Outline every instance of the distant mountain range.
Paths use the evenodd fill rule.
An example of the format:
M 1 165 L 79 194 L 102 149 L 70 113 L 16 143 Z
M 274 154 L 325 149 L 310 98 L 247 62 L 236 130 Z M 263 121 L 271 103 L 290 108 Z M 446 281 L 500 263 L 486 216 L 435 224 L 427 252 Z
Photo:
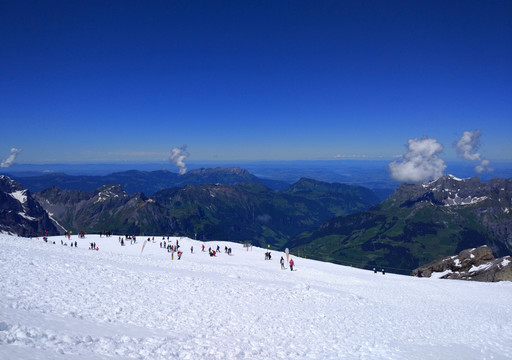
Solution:
M 186 185 L 214 184 L 218 183 L 225 184 L 236 184 L 244 182 L 252 182 L 261 184 L 272 189 L 282 189 L 290 185 L 286 182 L 275 180 L 258 178 L 246 170 L 236 167 L 226 168 L 204 168 L 192 170 L 182 175 L 165 170 L 151 171 L 143 171 L 133 170 L 113 173 L 108 175 L 97 176 L 75 175 L 69 175 L 62 173 L 52 173 L 35 176 L 9 176 L 34 193 L 54 186 L 64 190 L 77 190 L 90 191 L 98 188 L 106 184 L 119 184 L 128 194 L 143 193 L 149 196 L 161 190 L 176 187 L 182 187 Z
M 512 180 L 494 179 L 485 184 L 477 178 L 461 180 L 447 174 L 433 182 L 421 185 L 402 185 L 385 201 L 363 212 L 329 220 L 316 229 L 307 231 L 292 239 L 288 244 L 295 251 L 313 258 L 368 268 L 384 266 L 396 272 L 409 273 L 412 269 L 441 257 L 454 254 L 468 248 L 488 245 L 497 257 L 512 255 Z
M 372 190 L 358 186 L 325 182 L 304 178 L 292 184 L 262 180 L 240 168 L 196 169 L 182 176 L 163 171 L 144 172 L 130 171 L 98 177 L 63 176 L 56 174 L 23 180 L 35 189 L 49 183 L 51 178 L 74 190 L 52 186 L 34 193 L 5 176 L 0 176 L 0 231 L 29 236 L 47 231 L 51 234 L 67 231 L 93 233 L 105 231 L 130 235 L 177 235 L 206 240 L 229 240 L 282 249 L 288 247 L 296 254 L 321 260 L 363 267 L 386 267 L 389 271 L 407 273 L 424 264 L 469 248 L 488 245 L 497 258 L 512 254 L 512 180 L 493 179 L 486 183 L 474 178 L 461 180 L 448 175 L 424 185 L 402 185 L 383 203 Z M 117 181 L 112 184 L 103 184 L 90 190 L 84 190 L 107 179 Z M 133 190 L 150 189 L 151 195 Z M 132 192 L 126 191 L 124 186 L 129 186 Z
M 190 185 L 162 190 L 148 197 L 142 193 L 128 194 L 118 185 L 105 185 L 93 191 L 67 190 L 51 187 L 34 195 L 42 205 L 64 228 L 76 231 L 94 232 L 111 231 L 115 233 L 136 235 L 144 233 L 158 235 L 177 235 L 206 240 L 248 241 L 256 245 L 270 244 L 281 247 L 293 236 L 311 227 L 317 226 L 327 219 L 364 210 L 377 203 L 379 199 L 371 190 L 356 186 L 324 183 L 308 179 L 304 179 L 281 191 L 275 191 L 257 183 L 242 183 L 234 185 L 217 184 Z

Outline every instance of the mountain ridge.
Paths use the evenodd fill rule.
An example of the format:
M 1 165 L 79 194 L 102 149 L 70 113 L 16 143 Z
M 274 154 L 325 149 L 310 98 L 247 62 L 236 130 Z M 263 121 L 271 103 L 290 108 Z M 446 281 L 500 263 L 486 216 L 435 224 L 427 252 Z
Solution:
M 310 179 L 309 184 L 316 184 L 317 190 L 303 194 L 295 193 L 290 190 L 276 191 L 258 183 L 244 182 L 233 185 L 225 184 L 211 184 L 189 185 L 161 190 L 150 196 L 143 193 L 129 194 L 119 185 L 106 185 L 91 191 L 63 190 L 53 186 L 36 194 L 37 200 L 65 227 L 77 231 L 96 232 L 106 230 L 128 234 L 153 233 L 162 235 L 179 234 L 209 240 L 247 241 L 262 245 L 271 244 L 278 247 L 283 246 L 294 235 L 335 216 L 360 211 L 377 203 L 379 199 L 371 190 L 355 186 L 345 186 L 334 192 L 335 187 Z
M 328 220 L 316 229 L 302 233 L 290 241 L 289 248 L 307 253 L 312 257 L 345 264 L 353 263 L 366 268 L 377 266 L 393 267 L 405 274 L 413 269 L 438 258 L 456 253 L 468 248 L 488 245 L 498 257 L 510 255 L 512 246 L 512 179 L 493 179 L 485 183 L 476 178 L 459 179 L 449 174 L 429 183 L 417 185 L 403 184 L 386 200 L 363 212 Z
M 106 175 L 69 175 L 60 172 L 36 176 L 19 176 L 11 175 L 10 177 L 15 180 L 34 193 L 41 191 L 52 186 L 56 186 L 64 190 L 79 190 L 90 191 L 96 189 L 105 184 L 120 184 L 127 193 L 143 193 L 151 195 L 160 190 L 175 187 L 181 187 L 190 184 L 196 185 L 208 183 L 216 183 L 235 184 L 243 182 L 255 182 L 260 183 L 272 189 L 278 190 L 286 187 L 290 184 L 283 181 L 259 178 L 244 169 L 236 167 L 218 167 L 216 168 L 203 168 L 191 170 L 182 175 L 166 170 L 143 171 L 139 170 L 131 170 L 116 172 Z

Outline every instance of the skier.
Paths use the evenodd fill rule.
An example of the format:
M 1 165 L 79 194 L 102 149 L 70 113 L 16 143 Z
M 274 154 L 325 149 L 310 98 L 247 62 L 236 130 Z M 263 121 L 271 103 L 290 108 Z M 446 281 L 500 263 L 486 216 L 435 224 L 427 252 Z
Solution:
M 294 262 L 293 259 L 290 259 L 289 263 L 290 267 L 290 270 L 293 271 Z
M 382 269 L 382 274 L 385 275 L 385 271 L 386 270 Z
M 179 251 L 177 252 L 178 260 L 180 260 L 181 259 L 182 253 L 183 252 Z
M 377 271 L 375 267 L 374 266 L 373 271 L 376 275 Z
M 193 246 L 191 246 L 190 251 L 191 249 L 191 253 L 193 253 Z
M 285 269 L 284 263 L 284 259 L 282 255 L 280 260 L 281 268 L 281 269 Z

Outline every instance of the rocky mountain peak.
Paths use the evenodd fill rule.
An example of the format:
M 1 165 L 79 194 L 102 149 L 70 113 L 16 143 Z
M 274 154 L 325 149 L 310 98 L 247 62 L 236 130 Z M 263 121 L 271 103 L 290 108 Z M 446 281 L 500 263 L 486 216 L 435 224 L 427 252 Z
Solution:
M 13 180 L 9 177 L 5 175 L 0 175 L 0 190 L 1 192 L 10 193 L 17 191 L 19 191 L 24 190 L 22 186 L 18 183 Z
M 477 177 L 462 179 L 456 177 L 452 175 L 444 175 L 438 179 L 421 185 L 402 185 L 395 194 L 395 199 L 399 199 L 402 206 L 410 206 L 418 202 L 427 201 L 435 205 L 444 206 L 457 206 L 474 205 L 486 201 L 490 202 L 497 201 L 501 202 L 506 208 L 510 207 L 510 201 L 512 193 L 512 180 L 498 179 L 493 179 L 487 183 L 483 182 Z
M 104 185 L 98 189 L 97 197 L 97 201 L 104 201 L 113 198 L 126 197 L 127 195 L 120 185 Z
M 57 230 L 46 212 L 41 206 L 33 197 L 31 193 L 16 182 L 6 176 L 0 176 L 0 232 L 25 236 L 32 236 L 36 234 L 43 235 L 47 230 L 49 234 L 56 234 Z

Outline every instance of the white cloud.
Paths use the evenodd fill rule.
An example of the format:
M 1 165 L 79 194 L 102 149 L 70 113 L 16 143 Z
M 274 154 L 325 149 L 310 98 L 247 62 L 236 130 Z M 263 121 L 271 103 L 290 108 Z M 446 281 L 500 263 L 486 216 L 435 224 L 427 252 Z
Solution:
M 184 145 L 180 148 L 176 147 L 171 149 L 171 152 L 169 158 L 171 162 L 180 168 L 179 173 L 181 175 L 185 174 L 187 170 L 184 160 L 190 155 L 186 150 L 188 145 Z
M 13 165 L 17 155 L 19 153 L 23 150 L 19 149 L 13 148 L 12 147 L 10 156 L 6 159 L 4 160 L 0 163 L 0 167 L 5 168 L 9 167 Z
M 334 156 L 335 159 L 365 159 L 369 157 L 365 154 L 339 154 Z
M 480 144 L 479 140 L 482 133 L 481 130 L 478 129 L 474 131 L 465 131 L 462 136 L 455 144 L 457 150 L 458 156 L 467 160 L 472 161 L 478 161 L 481 163 L 474 167 L 477 173 L 482 173 L 488 171 L 493 171 L 493 169 L 489 167 L 490 161 L 486 159 L 482 158 L 481 154 L 477 150 Z
M 434 139 L 424 137 L 421 139 L 414 138 L 408 140 L 408 152 L 402 156 L 401 161 L 395 160 L 388 165 L 391 172 L 391 176 L 398 181 L 413 183 L 419 183 L 438 178 L 442 175 L 446 165 L 444 161 L 437 155 L 443 150 L 443 146 Z
M 481 130 L 476 130 L 472 132 L 470 131 L 465 131 L 460 139 L 456 142 L 456 146 L 459 157 L 469 160 L 473 161 L 474 160 L 481 160 L 481 155 L 477 152 L 475 152 L 479 145 L 479 139 L 481 135 Z

